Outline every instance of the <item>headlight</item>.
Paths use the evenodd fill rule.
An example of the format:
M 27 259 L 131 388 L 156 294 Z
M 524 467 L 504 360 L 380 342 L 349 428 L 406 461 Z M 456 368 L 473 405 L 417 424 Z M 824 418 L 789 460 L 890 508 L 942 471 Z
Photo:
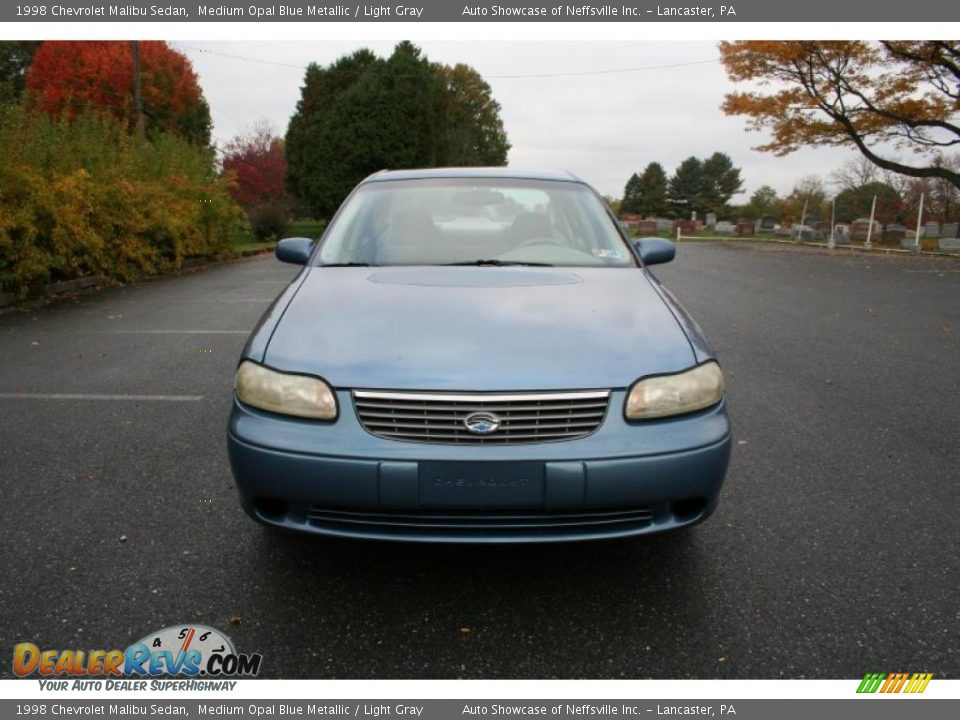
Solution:
M 627 399 L 625 413 L 627 420 L 642 420 L 659 418 L 689 413 L 709 407 L 719 402 L 723 396 L 724 386 L 723 376 L 717 363 L 711 361 L 685 372 L 673 375 L 652 377 L 637 382 L 630 391 Z
M 239 399 L 246 404 L 265 410 L 281 414 L 321 420 L 331 420 L 337 417 L 337 409 L 335 397 L 329 386 L 319 378 L 278 372 L 249 361 L 243 361 L 238 369 L 235 380 L 235 388 Z

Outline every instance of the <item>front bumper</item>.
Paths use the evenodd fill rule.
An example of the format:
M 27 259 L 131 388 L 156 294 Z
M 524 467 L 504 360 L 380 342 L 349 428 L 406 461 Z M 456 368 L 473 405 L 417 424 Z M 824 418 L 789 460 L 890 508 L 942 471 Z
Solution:
M 337 392 L 341 417 L 331 424 L 309 422 L 260 412 L 235 401 L 229 423 L 228 452 L 243 506 L 250 516 L 265 524 L 328 535 L 433 542 L 535 542 L 611 538 L 662 531 L 698 523 L 713 513 L 728 464 L 731 446 L 730 424 L 723 404 L 693 415 L 650 423 L 627 423 L 622 416 L 624 392 L 613 392 L 607 417 L 594 435 L 570 441 L 477 446 L 434 444 L 390 440 L 369 434 L 357 421 L 349 391 Z M 421 501 L 420 463 L 452 462 L 477 467 L 522 463 L 525 467 L 542 465 L 542 492 L 520 504 L 458 504 L 442 507 Z

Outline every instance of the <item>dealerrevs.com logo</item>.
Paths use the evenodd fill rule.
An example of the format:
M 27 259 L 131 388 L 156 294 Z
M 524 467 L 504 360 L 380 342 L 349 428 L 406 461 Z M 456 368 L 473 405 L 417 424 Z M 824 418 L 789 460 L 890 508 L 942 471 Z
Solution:
M 14 647 L 13 670 L 18 677 L 26 677 L 36 674 L 43 678 L 56 678 L 104 680 L 108 683 L 107 689 L 145 689 L 142 682 L 135 687 L 120 679 L 173 677 L 198 678 L 256 677 L 260 670 L 262 655 L 255 653 L 238 653 L 230 639 L 215 628 L 199 625 L 171 626 L 149 635 L 123 649 L 64 650 L 43 649 L 30 642 L 19 643 Z M 67 689 L 65 682 L 53 689 Z
M 932 673 L 867 673 L 864 677 L 857 689 L 856 693 L 873 693 L 892 694 L 897 693 L 916 694 L 923 693 L 932 678 Z

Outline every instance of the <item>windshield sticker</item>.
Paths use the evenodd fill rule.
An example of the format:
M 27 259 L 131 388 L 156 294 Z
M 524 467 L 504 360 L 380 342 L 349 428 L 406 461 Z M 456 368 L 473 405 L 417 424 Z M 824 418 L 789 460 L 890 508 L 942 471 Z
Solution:
M 600 258 L 614 259 L 618 260 L 623 258 L 623 252 L 616 249 L 593 248 L 592 253 L 595 257 Z

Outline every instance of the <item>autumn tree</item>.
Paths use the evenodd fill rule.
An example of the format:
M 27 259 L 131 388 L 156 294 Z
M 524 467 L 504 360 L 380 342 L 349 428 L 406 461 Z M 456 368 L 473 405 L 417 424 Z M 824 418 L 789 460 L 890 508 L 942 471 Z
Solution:
M 827 191 L 823 181 L 818 175 L 809 175 L 798 180 L 790 194 L 784 198 L 780 206 L 781 221 L 798 223 L 805 219 L 808 223 L 812 218 L 822 217 L 827 211 Z
M 879 168 L 862 155 L 847 161 L 829 173 L 830 182 L 842 190 L 855 189 L 877 180 L 879 173 Z
M 308 67 L 300 99 L 286 135 L 290 187 L 306 210 L 317 217 L 330 217 L 353 186 L 365 176 L 383 168 L 433 167 L 444 165 L 505 165 L 509 146 L 499 113 L 499 108 L 487 83 L 472 69 L 464 65 L 449 67 L 430 62 L 416 45 L 402 41 L 387 59 L 378 58 L 369 50 L 361 50 L 324 67 L 312 64 Z
M 944 178 L 913 178 L 901 193 L 904 200 L 904 210 L 907 217 L 912 220 L 916 218 L 919 210 L 921 193 L 923 196 L 923 221 L 931 220 L 942 224 L 954 221 L 960 216 L 960 190 Z M 947 162 L 954 171 L 960 171 L 960 158 L 956 157 L 941 162 Z
M 510 145 L 500 115 L 501 107 L 493 96 L 491 87 L 476 70 L 465 64 L 460 63 L 452 67 L 435 63 L 433 67 L 444 90 L 441 97 L 442 133 L 440 164 L 448 166 L 476 166 L 505 164 Z
M 741 41 L 719 43 L 722 61 L 731 80 L 753 85 L 753 89 L 726 94 L 722 107 L 727 114 L 746 116 L 750 130 L 768 130 L 773 137 L 757 149 L 784 155 L 804 146 L 851 145 L 880 168 L 918 178 L 942 179 L 960 189 L 960 173 L 937 159 L 960 143 L 960 41 L 886 41 L 875 43 L 860 41 Z M 915 163 L 896 158 L 896 152 L 908 151 Z
M 224 148 L 222 163 L 223 174 L 231 180 L 231 195 L 245 210 L 256 237 L 262 239 L 280 236 L 289 224 L 290 216 L 290 203 L 284 186 L 287 164 L 283 149 L 283 142 L 266 123 L 258 123 L 250 134 L 235 136 Z
M 895 189 L 879 181 L 872 181 L 859 186 L 847 188 L 838 193 L 835 198 L 836 220 L 840 222 L 850 222 L 860 219 L 869 217 L 876 198 L 875 212 L 874 216 L 876 221 L 885 224 L 904 221 L 904 200 Z
M 37 50 L 26 76 L 26 88 L 29 100 L 34 107 L 53 114 L 72 116 L 88 109 L 111 114 L 127 121 L 132 128 L 136 119 L 133 85 L 133 62 L 130 42 L 110 41 L 46 41 Z M 159 41 L 141 41 L 140 45 L 142 94 L 147 133 L 171 132 L 193 143 L 207 145 L 210 140 L 210 112 L 191 64 L 185 56 Z

